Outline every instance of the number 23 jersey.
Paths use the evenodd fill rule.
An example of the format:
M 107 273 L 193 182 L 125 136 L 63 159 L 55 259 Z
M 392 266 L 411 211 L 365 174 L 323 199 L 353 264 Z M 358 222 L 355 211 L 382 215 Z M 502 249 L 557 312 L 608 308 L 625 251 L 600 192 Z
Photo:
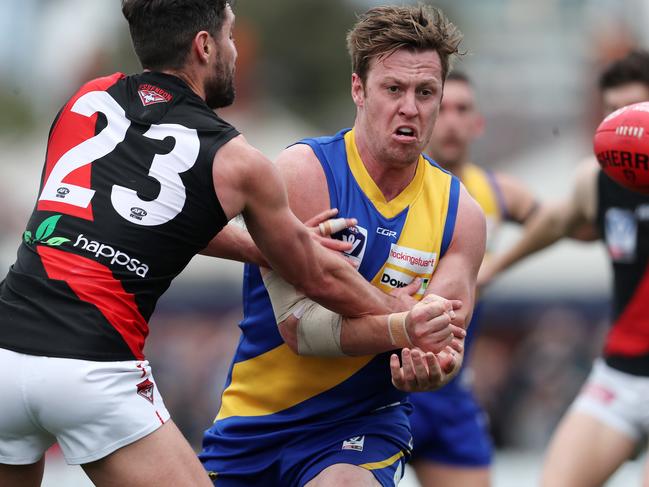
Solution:
M 213 185 L 212 164 L 216 151 L 239 133 L 214 113 L 181 79 L 167 74 L 148 72 L 128 77 L 118 73 L 86 83 L 61 110 L 51 126 L 38 199 L 19 248 L 17 259 L 0 288 L 0 347 L 28 354 L 105 361 L 143 359 L 143 348 L 148 329 L 148 321 L 161 294 L 195 254 L 202 250 L 227 221 Z

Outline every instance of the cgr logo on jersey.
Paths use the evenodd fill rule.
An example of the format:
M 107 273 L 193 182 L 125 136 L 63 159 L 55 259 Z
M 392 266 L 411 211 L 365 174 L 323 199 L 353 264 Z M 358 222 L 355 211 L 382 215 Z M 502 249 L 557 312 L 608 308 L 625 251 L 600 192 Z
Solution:
M 138 94 L 143 105 L 147 106 L 158 103 L 166 103 L 170 101 L 173 97 L 170 93 L 156 86 L 148 84 L 143 84 L 138 87 Z
M 343 241 L 344 242 L 348 242 L 352 244 L 352 248 L 348 251 L 344 252 L 347 256 L 358 264 L 362 262 L 367 242 L 367 231 L 365 228 L 358 226 L 345 229 L 340 232 L 336 233 L 333 237 Z
M 93 253 L 96 259 L 104 258 L 110 260 L 109 264 L 123 266 L 128 270 L 133 272 L 140 277 L 144 278 L 149 270 L 149 266 L 140 262 L 138 259 L 132 258 L 127 254 L 115 249 L 110 246 L 87 238 L 81 233 L 74 244 L 74 247 Z
M 385 236 L 396 239 L 397 235 L 397 232 L 381 227 L 377 227 L 376 232 L 376 233 L 380 235 Z

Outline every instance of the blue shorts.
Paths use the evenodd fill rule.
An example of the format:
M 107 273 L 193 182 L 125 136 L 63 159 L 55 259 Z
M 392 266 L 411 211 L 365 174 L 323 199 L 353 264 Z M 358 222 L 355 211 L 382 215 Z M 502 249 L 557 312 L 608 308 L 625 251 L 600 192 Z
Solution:
M 265 434 L 254 434 L 233 436 L 220 434 L 216 425 L 209 429 L 204 436 L 203 450 L 199 455 L 200 460 L 218 487 L 302 487 L 329 466 L 341 463 L 357 465 L 371 471 L 382 486 L 394 487 L 404 474 L 405 464 L 409 458 L 411 442 L 409 427 L 405 414 L 401 413 L 396 416 L 388 411 L 396 408 L 389 408 L 362 418 L 316 427 L 278 431 Z
M 470 391 L 458 386 L 449 388 L 450 384 L 438 391 L 411 394 L 410 399 L 414 409 L 410 419 L 413 438 L 412 461 L 420 460 L 461 467 L 484 467 L 491 464 L 493 447 L 488 430 L 488 420 L 485 412 L 479 407 Z

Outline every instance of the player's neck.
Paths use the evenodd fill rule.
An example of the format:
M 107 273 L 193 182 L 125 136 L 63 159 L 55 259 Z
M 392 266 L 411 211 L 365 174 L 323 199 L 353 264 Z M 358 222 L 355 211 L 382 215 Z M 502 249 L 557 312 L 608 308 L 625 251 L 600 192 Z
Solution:
M 196 76 L 192 76 L 192 73 L 181 70 L 172 70 L 162 70 L 163 73 L 175 76 L 183 80 L 188 86 L 191 90 L 204 100 L 206 99 L 204 85 L 196 80 Z
M 372 151 L 369 145 L 365 143 L 365 138 L 356 133 L 355 141 L 360 158 L 368 173 L 374 182 L 381 191 L 387 201 L 390 201 L 399 195 L 410 183 L 414 178 L 418 163 L 419 157 L 408 163 L 390 163 L 380 159 L 379 156 Z

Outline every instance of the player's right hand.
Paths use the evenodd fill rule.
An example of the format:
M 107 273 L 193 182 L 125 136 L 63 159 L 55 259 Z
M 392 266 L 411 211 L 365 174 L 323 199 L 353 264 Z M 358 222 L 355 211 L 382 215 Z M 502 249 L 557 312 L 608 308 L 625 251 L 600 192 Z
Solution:
M 452 323 L 456 310 L 461 308 L 462 302 L 458 300 L 449 300 L 433 294 L 428 294 L 410 310 L 406 317 L 406 329 L 412 344 L 425 352 L 439 353 L 452 344 L 454 339 L 462 340 L 466 335 L 465 329 Z

